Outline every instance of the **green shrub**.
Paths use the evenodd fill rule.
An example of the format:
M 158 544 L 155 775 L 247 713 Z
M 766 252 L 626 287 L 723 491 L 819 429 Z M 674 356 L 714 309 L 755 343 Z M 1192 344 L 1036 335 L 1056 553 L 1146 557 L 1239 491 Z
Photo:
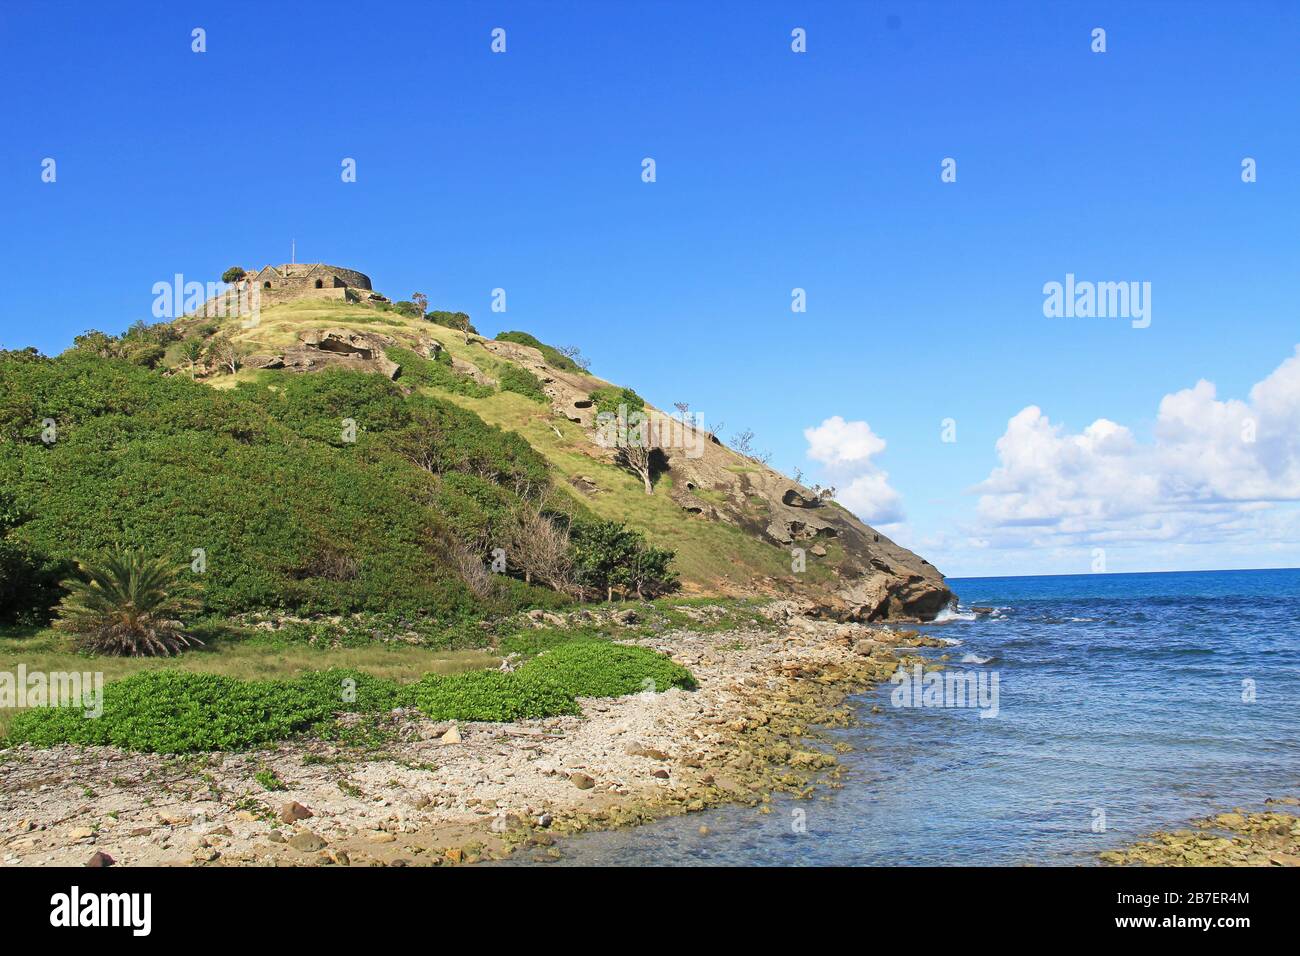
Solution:
M 640 597 L 656 596 L 674 590 L 677 585 L 677 574 L 670 567 L 676 555 L 673 551 L 649 546 L 642 534 L 617 521 L 584 520 L 573 522 L 570 528 L 570 539 L 579 581 L 584 587 L 603 591 L 608 599 L 616 589 L 635 593 Z
M 480 383 L 469 376 L 458 373 L 453 369 L 450 358 L 435 360 L 427 359 L 408 349 L 394 347 L 386 350 L 387 357 L 402 366 L 398 381 L 424 386 L 431 386 L 469 397 L 480 398 L 496 393 L 492 386 Z M 438 352 L 441 357 L 448 354 L 444 352 Z
M 29 743 L 42 748 L 59 744 L 110 745 L 138 751 L 168 753 L 238 750 L 264 745 L 332 724 L 336 712 L 378 713 L 397 705 L 400 689 L 394 682 L 357 671 L 334 668 L 287 681 L 244 681 L 224 676 L 169 670 L 146 671 L 105 685 L 102 716 L 87 719 L 83 707 L 34 708 L 15 715 L 4 745 Z
M 341 370 L 276 377 L 276 389 L 249 383 L 223 393 L 178 375 L 165 378 L 133 365 L 75 350 L 54 360 L 25 352 L 0 352 L 0 484 L 28 517 L 0 532 L 0 594 L 39 595 L 47 611 L 58 591 L 20 588 L 18 582 L 54 577 L 77 560 L 94 560 L 117 549 L 138 549 L 189 564 L 195 547 L 206 550 L 205 609 L 228 614 L 266 606 L 310 612 L 382 611 L 427 612 L 447 623 L 481 615 L 487 608 L 466 589 L 444 546 L 451 522 L 439 510 L 437 475 L 460 472 L 499 486 L 511 495 L 541 493 L 550 484 L 547 463 L 520 435 L 487 424 L 475 414 L 442 399 L 409 394 L 379 375 Z M 44 418 L 57 422 L 57 441 L 41 441 Z M 341 422 L 349 417 L 357 422 L 356 443 L 346 442 Z M 511 598 L 529 599 L 528 593 L 509 591 Z
M 472 334 L 478 334 L 477 330 L 470 321 L 470 317 L 465 312 L 453 312 L 438 310 L 426 312 L 424 318 L 432 323 L 459 331 L 467 331 Z
M 544 344 L 529 333 L 518 331 L 507 331 L 496 334 L 496 340 L 525 345 L 537 349 L 542 355 L 545 362 L 553 368 L 573 372 L 585 373 L 584 369 L 579 366 L 573 359 L 551 346 Z
M 518 393 L 534 401 L 545 404 L 549 401 L 540 379 L 530 371 L 519 366 L 509 365 L 502 370 L 499 376 L 499 383 L 502 390 Z
M 614 386 L 603 386 L 591 392 L 589 396 L 597 413 L 604 412 L 618 414 L 621 407 L 625 407 L 626 413 L 630 414 L 635 411 L 643 411 L 645 407 L 644 399 L 630 388 Z
M 450 675 L 429 675 L 404 688 L 393 681 L 346 668 L 311 672 L 292 680 L 243 681 L 225 676 L 170 670 L 147 671 L 105 685 L 102 716 L 88 719 L 82 707 L 35 708 L 16 714 L 2 745 L 31 744 L 40 748 L 61 744 L 106 745 L 144 752 L 177 753 L 249 749 L 305 733 L 326 736 L 340 732 L 337 714 L 380 715 L 396 707 L 415 706 L 432 719 L 499 722 L 579 713 L 576 696 L 617 696 L 647 689 L 694 688 L 690 672 L 648 649 L 590 640 L 556 647 L 515 672 L 479 671 Z
M 556 628 L 552 627 L 534 628 L 526 628 L 507 635 L 498 642 L 498 650 L 504 654 L 517 654 L 527 657 L 532 657 L 561 645 L 581 641 L 595 641 L 605 639 L 605 635 L 596 627 L 587 626 L 575 628 L 570 627 Z
M 641 692 L 648 689 L 660 692 L 673 688 L 694 689 L 696 683 L 688 670 L 655 651 L 643 647 L 615 644 L 603 641 L 581 641 L 559 645 L 524 665 L 518 672 L 521 677 L 560 689 L 576 697 L 614 697 Z
M 554 684 L 526 679 L 517 674 L 494 671 L 480 671 L 453 675 L 427 675 L 407 689 L 407 700 L 432 719 L 499 722 L 580 713 L 573 696 Z
M 88 719 L 80 707 L 36 708 L 17 714 L 12 723 L 6 741 L 9 746 L 24 743 L 45 747 L 63 743 L 116 746 L 139 751 L 169 753 L 243 749 L 290 737 L 329 718 L 330 707 L 289 682 L 247 682 L 223 676 L 164 670 L 142 673 L 105 685 L 102 716 Z
M 0 623 L 41 624 L 48 619 L 49 611 L 59 594 L 59 583 L 68 570 L 59 564 L 50 562 L 33 551 L 32 547 L 9 533 L 24 523 L 28 517 L 11 494 L 0 489 Z

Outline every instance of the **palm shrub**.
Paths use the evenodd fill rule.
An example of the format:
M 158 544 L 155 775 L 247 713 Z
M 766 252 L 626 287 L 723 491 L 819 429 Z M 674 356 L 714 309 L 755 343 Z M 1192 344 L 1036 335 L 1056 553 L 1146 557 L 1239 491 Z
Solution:
M 180 616 L 198 609 L 199 602 L 190 583 L 182 579 L 180 570 L 164 557 L 148 558 L 143 552 L 131 550 L 113 555 L 97 566 L 80 564 L 83 579 L 75 578 L 63 582 L 67 593 L 58 606 L 56 628 L 75 634 L 82 649 L 96 653 L 129 656 L 166 656 L 202 642 L 188 633 Z

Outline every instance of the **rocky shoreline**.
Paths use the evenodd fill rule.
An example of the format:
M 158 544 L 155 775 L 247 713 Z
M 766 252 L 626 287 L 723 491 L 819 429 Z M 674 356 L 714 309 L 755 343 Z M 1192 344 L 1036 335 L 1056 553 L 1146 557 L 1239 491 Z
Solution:
M 941 645 L 937 639 L 885 628 L 812 619 L 795 602 L 775 602 L 761 611 L 771 626 L 717 631 L 674 630 L 635 642 L 662 651 L 693 670 L 699 689 L 580 701 L 584 715 L 500 724 L 436 724 L 411 711 L 391 715 L 393 738 L 374 751 L 315 740 L 292 741 L 264 751 L 172 757 L 101 748 L 14 748 L 0 753 L 0 862 L 6 865 L 442 865 L 497 859 L 522 850 L 541 862 L 562 856 L 556 837 L 581 831 L 627 826 L 729 803 L 763 806 L 777 791 L 808 797 L 819 780 L 834 778 L 838 760 L 820 730 L 854 720 L 845 699 L 892 675 L 909 647 Z
M 1246 812 L 1240 808 L 1191 822 L 1194 828 L 1155 833 L 1143 840 L 1117 850 L 1101 852 L 1098 858 L 1105 864 L 1126 866 L 1300 866 L 1300 816 L 1281 808 L 1300 808 L 1300 798 L 1284 797 L 1266 801 L 1273 809 L 1257 812 Z

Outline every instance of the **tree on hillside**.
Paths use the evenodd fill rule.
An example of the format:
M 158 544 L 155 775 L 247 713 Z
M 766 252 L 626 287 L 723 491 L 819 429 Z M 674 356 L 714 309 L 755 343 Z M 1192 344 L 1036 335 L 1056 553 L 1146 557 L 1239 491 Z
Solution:
M 540 502 L 525 498 L 512 511 L 512 525 L 507 543 L 509 563 L 524 571 L 526 583 L 538 581 L 556 591 L 572 596 L 577 586 L 574 564 L 574 556 L 567 526 L 547 515 Z
M 418 307 L 421 318 L 428 312 L 428 298 L 422 292 L 413 292 L 411 295 L 411 301 Z
M 678 410 L 680 417 L 683 422 L 686 422 L 690 406 L 688 402 L 675 402 L 674 407 Z
M 181 347 L 182 356 L 186 361 L 189 367 L 190 373 L 192 378 L 194 377 L 195 367 L 202 356 L 204 351 L 204 345 L 201 339 L 196 337 L 185 340 Z
M 616 451 L 615 460 L 618 464 L 638 477 L 643 481 L 645 494 L 653 495 L 653 469 L 654 449 L 637 441 L 634 441 L 620 446 Z M 629 435 L 636 435 L 630 429 Z
M 754 432 L 748 428 L 732 436 L 732 447 L 739 453 L 748 457 L 754 457 L 755 453 L 753 446 Z
M 223 282 L 230 284 L 237 282 L 242 279 L 247 275 L 246 271 L 242 268 L 238 266 L 232 266 L 224 272 L 221 277 Z
M 632 589 L 641 597 L 653 596 L 673 590 L 677 585 L 677 575 L 670 567 L 675 552 L 648 546 L 642 534 L 629 528 L 617 521 L 574 522 L 569 533 L 573 548 L 575 572 L 580 585 L 602 590 L 607 600 L 612 600 L 615 589 Z
M 234 344 L 227 333 L 223 333 L 213 337 L 208 343 L 205 352 L 207 359 L 212 363 L 228 369 L 231 374 L 236 374 L 240 366 L 240 356 Z
M 582 354 L 580 347 L 574 345 L 558 347 L 557 351 L 562 355 L 569 359 L 584 372 L 589 372 L 591 364 L 590 360 Z

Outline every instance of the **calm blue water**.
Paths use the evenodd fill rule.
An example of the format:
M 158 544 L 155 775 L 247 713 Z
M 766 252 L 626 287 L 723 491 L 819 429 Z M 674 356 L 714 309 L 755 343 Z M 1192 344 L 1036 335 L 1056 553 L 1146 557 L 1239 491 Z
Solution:
M 578 865 L 734 864 L 1058 864 L 1091 862 L 1095 853 L 1147 831 L 1220 809 L 1260 804 L 1267 795 L 1300 794 L 1300 570 L 952 579 L 962 613 L 974 604 L 998 607 L 998 615 L 927 626 L 924 631 L 962 643 L 947 649 L 952 667 L 998 673 L 1000 715 L 985 720 L 969 709 L 903 709 L 890 706 L 890 684 L 858 699 L 864 726 L 835 733 L 857 749 L 842 758 L 848 769 L 844 788 L 809 801 L 778 800 L 769 816 L 748 808 L 724 808 L 621 832 L 586 835 L 564 843 L 565 862 Z M 1255 702 L 1242 701 L 1245 680 L 1254 681 Z M 806 831 L 794 832 L 794 811 L 804 811 Z M 968 653 L 988 663 L 959 664 Z M 1104 811 L 1105 832 L 1093 832 Z

